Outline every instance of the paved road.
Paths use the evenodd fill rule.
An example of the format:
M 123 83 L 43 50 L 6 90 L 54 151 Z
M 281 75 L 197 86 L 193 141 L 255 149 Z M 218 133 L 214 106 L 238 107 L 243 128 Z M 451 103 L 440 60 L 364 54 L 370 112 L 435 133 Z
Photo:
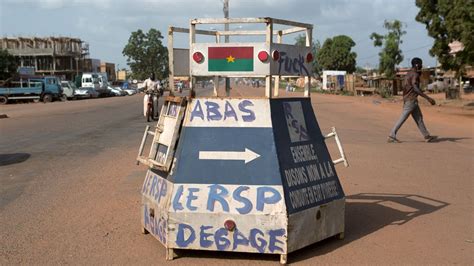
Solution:
M 164 250 L 159 242 L 149 235 L 140 234 L 140 189 L 146 168 L 135 164 L 135 156 L 146 123 L 141 115 L 141 96 L 130 97 L 112 98 L 61 103 L 0 106 L 0 113 L 6 113 L 11 117 L 0 121 L 0 264 L 51 264 L 62 263 L 85 264 L 166 264 Z M 350 168 L 336 167 L 348 199 L 346 207 L 346 239 L 342 241 L 330 239 L 289 255 L 290 262 L 304 265 L 325 264 L 363 264 L 410 263 L 469 264 L 473 262 L 473 154 L 473 114 L 469 111 L 454 111 L 436 107 L 424 108 L 427 125 L 432 132 L 441 136 L 440 142 L 427 144 L 423 142 L 411 120 L 400 132 L 401 144 L 387 144 L 384 139 L 400 111 L 399 104 L 359 98 L 324 95 L 313 95 L 314 108 L 322 129 L 328 129 L 335 124 L 342 139 L 351 164 Z M 186 251 L 179 253 L 180 258 L 168 263 L 177 265 L 188 264 L 238 265 L 243 264 L 277 264 L 279 258 L 275 256 L 248 254 Z M 235 95 L 249 95 L 249 90 L 234 90 Z

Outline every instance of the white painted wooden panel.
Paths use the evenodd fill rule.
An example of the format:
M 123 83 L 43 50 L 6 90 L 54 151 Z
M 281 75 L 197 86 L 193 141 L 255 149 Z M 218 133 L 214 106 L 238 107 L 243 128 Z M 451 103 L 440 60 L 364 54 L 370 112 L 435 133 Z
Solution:
M 208 184 L 175 184 L 172 197 L 171 212 L 182 213 L 220 213 L 224 215 L 229 214 L 242 214 L 242 216 L 253 214 L 262 215 L 282 215 L 286 214 L 286 210 L 282 186 L 266 185 L 230 185 Z
M 287 253 L 287 232 L 286 215 L 246 215 L 215 213 L 169 213 L 169 238 L 168 245 L 172 248 L 187 249 L 210 250 L 243 252 L 285 254 Z M 225 229 L 224 224 L 225 220 L 231 220 L 235 222 L 236 226 L 236 230 L 230 231 Z
M 201 63 L 197 63 L 192 59 L 190 59 L 191 72 L 193 76 L 212 76 L 216 75 L 221 76 L 243 76 L 247 77 L 258 76 L 264 76 L 269 74 L 270 66 L 270 57 L 267 61 L 263 62 L 258 59 L 258 53 L 261 51 L 265 51 L 269 52 L 269 47 L 264 43 L 198 43 L 194 43 L 190 49 L 191 53 L 191 57 L 196 52 L 200 52 L 204 55 L 204 59 Z M 254 66 L 254 72 L 243 71 L 245 72 L 239 72 L 231 71 L 233 72 L 217 71 L 208 71 L 208 47 L 253 47 L 254 55 L 253 60 Z
M 265 127 L 267 128 L 272 127 L 270 112 L 270 105 L 268 99 L 253 99 L 249 98 L 245 99 L 227 98 L 194 98 L 188 105 L 185 118 L 184 126 L 189 127 L 252 127 L 256 128 Z
M 172 196 L 173 188 L 173 184 L 159 175 L 149 170 L 148 170 L 141 190 L 142 196 L 141 221 L 144 228 L 164 245 L 167 246 L 168 242 L 168 211 Z

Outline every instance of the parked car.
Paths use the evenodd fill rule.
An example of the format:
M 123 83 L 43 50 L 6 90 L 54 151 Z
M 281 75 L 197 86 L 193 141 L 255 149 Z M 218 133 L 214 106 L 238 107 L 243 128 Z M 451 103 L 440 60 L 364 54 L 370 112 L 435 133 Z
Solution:
M 463 85 L 463 89 L 465 93 L 472 93 L 474 90 L 474 88 L 473 84 L 470 84 L 470 81 L 466 81 Z
M 121 87 L 115 87 L 116 89 L 120 91 L 121 95 L 122 96 L 126 96 L 129 94 Z
M 137 93 L 137 90 L 130 88 L 126 88 L 128 89 L 123 89 L 124 91 L 128 93 L 128 95 L 133 95 Z
M 110 86 L 108 86 L 108 89 L 112 95 L 117 96 L 123 96 L 128 95 L 128 93 L 124 91 L 119 87 L 115 86 L 116 87 Z
M 75 96 L 75 91 L 77 88 L 73 81 L 61 81 L 61 86 L 63 90 L 63 94 L 69 99 L 73 99 Z
M 101 95 L 100 94 L 96 89 L 92 87 L 88 87 L 87 89 L 90 95 L 90 98 L 97 98 Z
M 91 93 L 90 95 L 89 91 L 87 87 L 80 87 L 75 90 L 74 95 L 75 98 L 80 98 L 82 99 L 87 98 L 91 98 Z

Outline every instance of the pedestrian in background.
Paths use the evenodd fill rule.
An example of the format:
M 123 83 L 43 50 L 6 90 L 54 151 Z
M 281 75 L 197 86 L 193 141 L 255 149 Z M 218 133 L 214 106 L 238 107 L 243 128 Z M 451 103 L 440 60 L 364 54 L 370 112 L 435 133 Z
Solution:
M 426 128 L 423 120 L 423 116 L 419 105 L 417 97 L 420 96 L 426 99 L 432 105 L 436 104 L 435 100 L 431 98 L 422 92 L 420 88 L 420 77 L 422 66 L 422 60 L 419 58 L 413 58 L 411 62 L 412 66 L 411 70 L 407 74 L 404 81 L 403 96 L 404 105 L 403 106 L 403 110 L 401 116 L 393 128 L 388 138 L 388 143 L 398 143 L 400 142 L 396 137 L 397 132 L 411 114 L 426 142 L 431 142 L 437 138 L 436 136 L 431 136 Z

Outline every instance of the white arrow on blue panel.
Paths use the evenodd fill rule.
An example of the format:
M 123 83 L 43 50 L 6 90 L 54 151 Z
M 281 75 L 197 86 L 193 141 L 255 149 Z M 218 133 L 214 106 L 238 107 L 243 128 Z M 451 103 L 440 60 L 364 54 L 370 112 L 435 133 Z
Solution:
M 245 161 L 245 164 L 261 156 L 249 149 L 245 148 L 245 151 L 240 152 L 238 151 L 200 151 L 199 154 L 199 159 L 202 160 L 241 160 Z

